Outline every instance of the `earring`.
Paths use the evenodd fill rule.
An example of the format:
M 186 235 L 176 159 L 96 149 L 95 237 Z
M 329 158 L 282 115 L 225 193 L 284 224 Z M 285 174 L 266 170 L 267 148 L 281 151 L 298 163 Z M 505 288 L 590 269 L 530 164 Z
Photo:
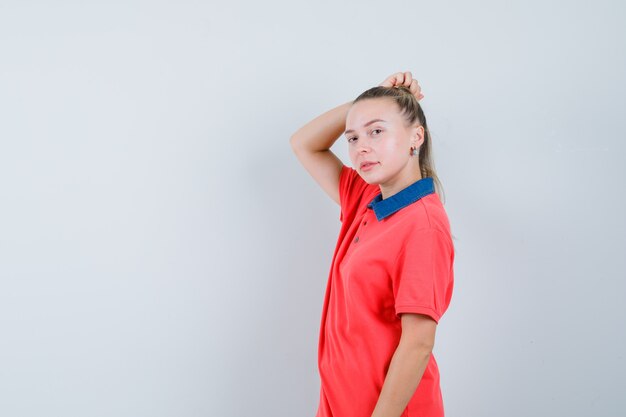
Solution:
M 409 153 L 413 156 L 419 155 L 418 154 L 418 148 L 416 147 L 411 147 L 411 153 Z

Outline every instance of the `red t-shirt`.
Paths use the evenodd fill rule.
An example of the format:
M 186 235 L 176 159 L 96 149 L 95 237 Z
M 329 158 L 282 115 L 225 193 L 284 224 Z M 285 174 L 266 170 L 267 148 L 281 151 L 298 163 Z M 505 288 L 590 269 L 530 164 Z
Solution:
M 422 178 L 394 195 L 382 200 L 379 186 L 366 183 L 355 169 L 344 165 L 341 171 L 339 190 L 341 207 L 340 218 L 342 224 L 332 260 L 323 306 L 319 338 L 318 365 L 321 380 L 320 399 L 316 417 L 370 417 L 378 400 L 390 362 L 399 342 L 402 331 L 400 313 L 419 313 L 427 315 L 438 322 L 448 307 L 452 296 L 454 251 L 447 214 L 434 188 L 432 177 Z M 443 417 L 444 413 L 438 366 L 432 353 L 428 364 L 417 388 L 401 417 Z

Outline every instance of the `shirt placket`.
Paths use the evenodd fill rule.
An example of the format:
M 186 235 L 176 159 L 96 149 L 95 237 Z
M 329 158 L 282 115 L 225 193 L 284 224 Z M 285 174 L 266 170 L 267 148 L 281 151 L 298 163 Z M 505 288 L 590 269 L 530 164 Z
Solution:
M 352 245 L 357 244 L 365 238 L 367 238 L 369 229 L 368 225 L 370 224 L 374 212 L 370 210 L 366 210 L 359 221 L 359 225 L 356 232 L 355 236 L 352 240 Z

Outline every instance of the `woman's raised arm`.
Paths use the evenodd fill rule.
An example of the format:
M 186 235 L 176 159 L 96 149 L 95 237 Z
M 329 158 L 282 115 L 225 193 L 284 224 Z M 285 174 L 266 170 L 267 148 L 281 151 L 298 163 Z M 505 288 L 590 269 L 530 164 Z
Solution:
M 339 177 L 344 163 L 329 149 L 345 130 L 345 122 L 347 113 L 352 104 L 351 100 L 318 116 L 297 130 L 290 138 L 291 147 L 299 161 L 313 178 L 336 203 L 340 205 L 339 194 Z

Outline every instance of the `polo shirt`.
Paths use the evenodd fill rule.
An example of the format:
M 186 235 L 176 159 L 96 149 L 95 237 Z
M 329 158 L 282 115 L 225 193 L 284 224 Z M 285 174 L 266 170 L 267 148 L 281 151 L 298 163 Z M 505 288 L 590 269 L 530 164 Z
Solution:
M 371 185 L 363 180 L 355 169 L 344 165 L 341 170 L 339 187 L 341 228 L 332 259 L 323 305 L 319 336 L 318 363 L 321 384 L 319 403 L 315 417 L 370 417 L 378 400 L 388 368 L 401 336 L 401 313 L 419 313 L 427 315 L 438 323 L 449 305 L 452 296 L 454 251 L 448 218 L 441 202 L 435 191 L 432 177 L 425 177 L 384 200 L 378 185 Z M 444 412 L 438 365 L 432 353 L 418 386 L 401 417 L 444 417 Z

